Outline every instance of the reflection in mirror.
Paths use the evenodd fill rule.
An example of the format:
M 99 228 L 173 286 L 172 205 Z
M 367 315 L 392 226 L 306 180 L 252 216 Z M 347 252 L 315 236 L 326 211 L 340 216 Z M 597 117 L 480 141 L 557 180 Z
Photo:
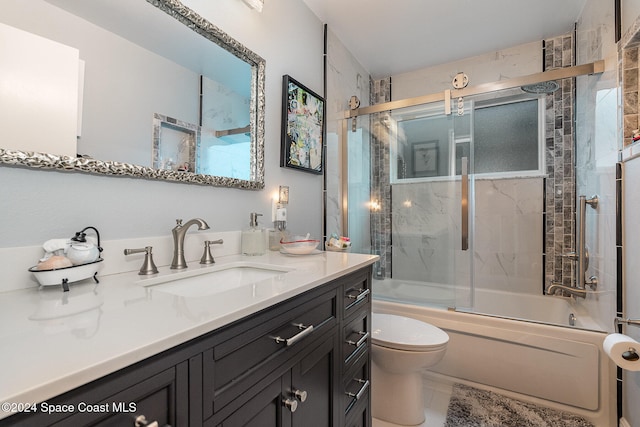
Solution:
M 67 169 L 253 189 L 263 188 L 264 90 L 264 60 L 247 49 L 176 0 L 94 0 L 87 2 L 72 0 L 32 0 L 28 1 L 10 0 L 3 4 L 3 13 L 0 21 L 15 30 L 70 51 L 74 74 L 71 80 L 77 102 L 72 113 L 65 119 L 70 129 L 64 138 L 71 147 L 63 151 L 53 147 L 48 128 L 37 126 L 38 136 L 20 133 L 9 138 L 6 133 L 0 133 L 0 163 Z M 50 69 L 52 59 L 44 57 L 40 60 L 40 70 Z M 34 139 L 46 142 L 45 149 L 25 144 Z M 47 121 L 32 114 L 28 122 L 44 125 Z M 59 111 L 57 97 L 46 110 Z

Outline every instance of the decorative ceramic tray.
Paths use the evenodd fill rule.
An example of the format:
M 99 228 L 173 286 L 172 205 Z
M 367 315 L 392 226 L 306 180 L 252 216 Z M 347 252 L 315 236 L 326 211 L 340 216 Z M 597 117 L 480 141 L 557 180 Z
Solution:
M 39 270 L 36 266 L 29 268 L 29 272 L 33 273 L 35 277 L 41 286 L 45 286 L 62 285 L 64 291 L 69 291 L 68 284 L 92 277 L 98 284 L 97 273 L 103 258 L 98 258 L 97 260 L 90 263 L 67 267 L 44 270 Z

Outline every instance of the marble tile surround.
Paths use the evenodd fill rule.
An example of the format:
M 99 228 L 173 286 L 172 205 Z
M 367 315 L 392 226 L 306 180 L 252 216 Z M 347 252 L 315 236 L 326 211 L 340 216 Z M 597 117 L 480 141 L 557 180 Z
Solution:
M 472 259 L 469 252 L 461 251 L 458 237 L 460 233 L 460 186 L 445 182 L 433 182 L 428 185 L 398 184 L 393 185 L 392 227 L 393 253 L 393 277 L 397 279 L 456 284 L 463 287 L 470 285 L 470 268 L 473 272 L 473 283 L 476 288 L 525 293 L 539 293 L 542 279 L 542 256 L 543 178 L 516 178 L 512 179 L 478 179 L 473 183 L 476 201 L 474 209 L 475 239 Z
M 571 285 L 574 275 L 573 262 L 562 257 L 563 253 L 575 251 L 575 149 L 574 110 L 575 88 L 575 79 L 570 78 L 559 81 L 560 89 L 546 96 L 545 126 L 545 159 L 547 179 L 545 185 L 545 287 L 550 285 L 552 281 L 561 282 L 565 285 Z M 575 65 L 574 56 L 574 39 L 572 34 L 569 34 L 546 40 L 544 46 L 544 69 L 548 70 Z
M 637 19 L 636 21 L 624 36 L 619 45 L 620 76 L 622 89 L 623 115 L 623 145 L 626 147 L 634 144 L 632 139 L 634 131 L 640 128 L 640 111 L 639 100 L 640 78 L 639 56 L 640 54 L 640 23 Z
M 391 199 L 392 188 L 390 182 L 390 151 L 389 144 L 390 140 L 389 129 L 387 125 L 390 120 L 390 113 L 384 112 L 371 115 L 370 119 L 371 139 L 371 200 L 377 202 L 379 208 L 371 210 L 370 227 L 370 232 L 372 244 L 372 253 L 380 256 L 380 260 L 376 264 L 374 268 L 374 276 L 378 278 L 391 277 L 392 272 Z M 391 78 L 376 80 L 370 80 L 370 97 L 372 105 L 391 101 Z

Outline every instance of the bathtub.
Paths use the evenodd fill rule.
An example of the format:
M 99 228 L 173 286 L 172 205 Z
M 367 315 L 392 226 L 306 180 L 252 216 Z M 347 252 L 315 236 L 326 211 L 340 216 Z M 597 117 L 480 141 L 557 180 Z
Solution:
M 373 311 L 408 316 L 436 325 L 448 333 L 450 340 L 444 359 L 424 375 L 437 381 L 461 382 L 495 390 L 503 394 L 583 416 L 599 427 L 615 426 L 616 409 L 615 366 L 602 350 L 602 342 L 606 336 L 579 306 L 564 298 L 543 296 L 535 296 L 493 291 L 476 291 L 474 295 L 475 310 L 486 312 L 482 314 L 393 301 L 413 286 L 388 280 L 373 282 Z M 569 326 L 569 315 L 574 313 L 575 325 Z M 443 303 L 452 296 L 439 292 Z M 411 301 L 411 295 L 403 295 L 406 301 Z M 393 291 L 386 291 L 387 285 Z

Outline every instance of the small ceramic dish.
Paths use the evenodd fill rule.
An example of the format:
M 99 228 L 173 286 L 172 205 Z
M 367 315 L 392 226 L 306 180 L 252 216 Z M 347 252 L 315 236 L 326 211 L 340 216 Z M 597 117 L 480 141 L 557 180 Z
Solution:
M 330 245 L 329 242 L 325 242 L 325 249 L 326 251 L 341 252 L 345 252 L 349 251 L 351 247 L 350 246 L 342 247 L 342 248 L 334 246 L 335 245 Z
M 40 285 L 45 286 L 62 285 L 64 290 L 68 291 L 68 283 L 74 282 L 93 277 L 97 284 L 98 282 L 96 275 L 103 259 L 99 258 L 98 260 L 85 264 L 60 268 L 56 268 L 47 270 L 39 270 L 35 265 L 27 270 L 33 274 Z
M 281 240 L 281 250 L 287 254 L 298 255 L 303 255 L 310 254 L 316 249 L 320 242 L 319 240 L 309 239 L 308 236 L 292 236 L 291 240 L 287 241 Z

